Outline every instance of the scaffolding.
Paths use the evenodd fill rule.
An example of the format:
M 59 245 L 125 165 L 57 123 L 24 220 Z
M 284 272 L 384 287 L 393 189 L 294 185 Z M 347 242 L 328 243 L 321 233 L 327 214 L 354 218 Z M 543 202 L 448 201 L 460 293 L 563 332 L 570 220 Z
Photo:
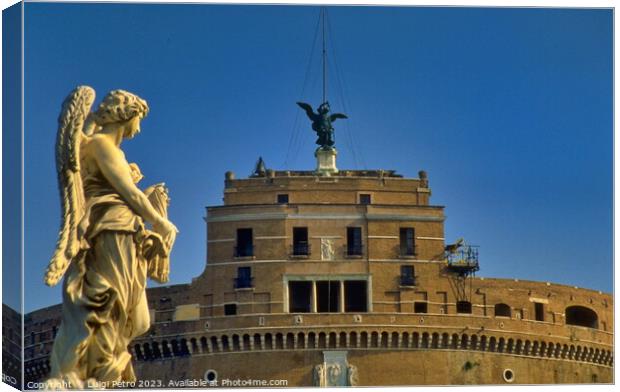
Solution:
M 451 284 L 458 302 L 465 303 L 471 303 L 472 283 L 472 279 L 467 279 L 474 276 L 479 269 L 478 252 L 478 246 L 472 245 L 466 245 L 462 239 L 453 245 L 446 246 L 446 250 L 447 270 L 452 274 Z
M 462 277 L 467 277 L 476 273 L 479 269 L 479 262 L 478 257 L 479 251 L 479 247 L 474 245 L 461 245 L 455 250 L 445 252 L 448 265 L 448 269 L 453 272 Z

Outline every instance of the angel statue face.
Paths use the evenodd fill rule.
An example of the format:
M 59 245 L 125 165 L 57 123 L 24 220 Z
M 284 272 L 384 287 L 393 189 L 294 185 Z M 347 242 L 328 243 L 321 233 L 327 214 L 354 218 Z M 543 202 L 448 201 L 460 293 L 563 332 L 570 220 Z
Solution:
M 139 132 L 140 134 L 140 124 L 141 118 L 138 116 L 134 116 L 131 120 L 127 121 L 125 125 L 124 126 L 123 138 L 129 139 L 133 139 Z
M 330 107 L 328 102 L 324 102 L 326 103 L 321 104 L 318 109 L 319 114 L 324 114 L 329 112 L 330 111 Z
M 93 115 L 95 121 L 99 126 L 104 127 L 109 124 L 117 123 L 121 123 L 123 128 L 123 137 L 131 139 L 140 131 L 140 121 L 148 114 L 149 108 L 145 100 L 133 94 L 123 90 L 114 90 L 106 95 Z

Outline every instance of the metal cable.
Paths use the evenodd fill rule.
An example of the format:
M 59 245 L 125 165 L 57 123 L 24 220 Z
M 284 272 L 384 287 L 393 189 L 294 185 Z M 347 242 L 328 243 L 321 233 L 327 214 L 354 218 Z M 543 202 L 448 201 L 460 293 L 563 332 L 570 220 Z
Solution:
M 338 65 L 338 61 L 333 33 L 329 16 L 326 13 L 327 29 L 331 43 L 331 47 L 333 55 L 337 86 L 339 88 L 340 96 L 340 101 L 344 110 L 347 115 L 351 112 L 349 110 L 348 99 L 346 99 L 345 91 L 349 89 L 346 88 L 346 81 Z M 353 157 L 356 168 L 360 167 L 359 166 L 358 156 L 349 123 L 351 119 L 346 120 L 348 121 L 344 121 L 344 126 L 348 144 Z M 360 158 L 363 168 L 367 169 L 365 161 L 360 151 Z
M 317 20 L 311 51 L 303 82 L 302 89 L 300 96 L 300 100 L 303 98 L 309 77 L 313 58 L 317 41 L 318 33 L 320 25 L 321 18 L 321 14 L 319 12 L 319 17 Z M 284 166 L 286 168 L 289 162 L 290 153 L 298 141 L 300 132 L 299 123 L 300 110 L 296 110 L 296 113 L 293 128 L 289 140 L 289 144 L 287 150 Z M 295 159 L 297 154 L 292 157 Z

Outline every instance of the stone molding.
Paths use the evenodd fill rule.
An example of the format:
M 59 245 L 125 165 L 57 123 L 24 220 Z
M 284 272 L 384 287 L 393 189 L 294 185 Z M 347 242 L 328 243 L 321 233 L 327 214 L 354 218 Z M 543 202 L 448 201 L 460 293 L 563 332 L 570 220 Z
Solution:
M 209 217 L 205 219 L 207 223 L 222 222 L 250 221 L 263 220 L 281 220 L 288 219 L 311 220 L 359 220 L 390 221 L 405 221 L 428 222 L 443 222 L 446 218 L 443 216 L 412 215 L 378 214 L 302 214 L 266 212 L 267 213 L 258 213 L 236 214 Z

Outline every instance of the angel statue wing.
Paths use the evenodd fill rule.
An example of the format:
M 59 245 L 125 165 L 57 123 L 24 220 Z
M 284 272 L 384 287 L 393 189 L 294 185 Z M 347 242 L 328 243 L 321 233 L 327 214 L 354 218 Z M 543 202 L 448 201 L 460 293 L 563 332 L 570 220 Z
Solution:
M 77 235 L 78 224 L 84 213 L 84 196 L 80 171 L 80 145 L 84 132 L 83 128 L 95 98 L 95 91 L 89 86 L 79 86 L 70 93 L 63 103 L 58 121 L 59 123 L 56 142 L 56 164 L 62 213 L 60 230 L 55 252 L 47 268 L 44 280 L 47 285 L 54 286 L 60 281 L 72 260 L 78 254 L 80 247 L 80 240 Z
M 317 116 L 313 111 L 312 107 L 309 104 L 301 102 L 296 102 L 298 106 L 299 106 L 303 109 L 304 109 L 308 117 L 311 121 L 315 121 Z
M 335 113 L 331 115 L 330 116 L 330 121 L 333 122 L 337 119 L 348 119 L 348 118 L 345 114 L 339 113 Z

